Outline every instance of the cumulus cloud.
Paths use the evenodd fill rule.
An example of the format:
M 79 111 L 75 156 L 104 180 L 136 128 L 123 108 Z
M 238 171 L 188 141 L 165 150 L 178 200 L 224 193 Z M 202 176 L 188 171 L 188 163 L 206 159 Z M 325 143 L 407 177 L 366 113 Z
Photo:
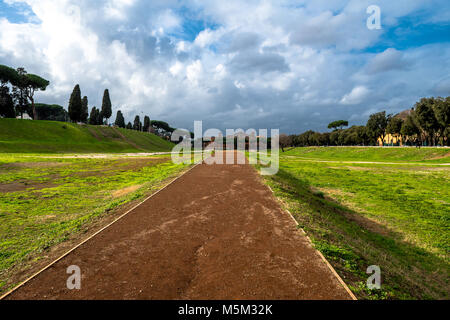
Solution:
M 174 127 L 192 128 L 194 120 L 204 120 L 206 127 L 278 128 L 287 133 L 299 132 L 308 129 L 323 130 L 331 120 L 348 119 L 354 124 L 365 123 L 368 110 L 393 112 L 408 108 L 420 97 L 436 94 L 449 95 L 448 66 L 450 47 L 447 42 L 396 48 L 394 38 L 388 47 L 372 49 L 383 42 L 388 30 L 394 30 L 403 18 L 420 11 L 424 23 L 440 23 L 447 15 L 438 6 L 448 7 L 445 1 L 437 0 L 434 6 L 419 0 L 401 1 L 379 1 L 382 11 L 383 30 L 370 31 L 366 27 L 366 9 L 371 1 L 248 1 L 228 0 L 225 5 L 222 1 L 124 0 L 77 1 L 73 0 L 7 0 L 11 7 L 19 3 L 29 7 L 23 21 L 12 21 L 8 15 L 0 16 L 0 63 L 16 67 L 23 66 L 30 72 L 40 74 L 52 82 L 47 91 L 37 93 L 39 102 L 58 103 L 66 107 L 72 89 L 77 82 L 93 107 L 101 104 L 103 90 L 109 87 L 114 111 L 121 109 L 128 121 L 142 112 L 153 118 L 167 121 Z
M 341 99 L 341 103 L 343 104 L 350 105 L 358 104 L 362 102 L 363 100 L 368 94 L 370 92 L 366 87 L 362 86 L 358 86 L 354 88 L 353 88 L 351 92 L 347 94 Z
M 406 60 L 403 56 L 403 53 L 393 48 L 389 48 L 384 51 L 376 55 L 370 62 L 368 66 L 368 72 L 373 73 L 384 72 L 394 70 L 406 70 L 411 64 L 411 62 Z

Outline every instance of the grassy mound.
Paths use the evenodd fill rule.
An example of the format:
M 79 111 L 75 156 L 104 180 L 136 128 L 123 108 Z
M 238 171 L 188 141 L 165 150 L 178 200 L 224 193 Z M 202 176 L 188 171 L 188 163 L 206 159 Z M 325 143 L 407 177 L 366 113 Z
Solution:
M 11 119 L 0 119 L 0 152 L 5 153 L 92 153 L 139 152 L 156 152 L 171 151 L 173 144 L 153 134 L 112 127 L 103 126 L 81 125 L 70 123 L 51 121 L 38 121 Z

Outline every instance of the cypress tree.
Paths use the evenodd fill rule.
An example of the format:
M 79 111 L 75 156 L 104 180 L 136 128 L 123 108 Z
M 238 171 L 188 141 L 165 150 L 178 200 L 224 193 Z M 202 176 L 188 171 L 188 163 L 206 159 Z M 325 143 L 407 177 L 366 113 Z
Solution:
M 115 121 L 115 125 L 121 128 L 125 128 L 125 121 L 122 113 L 119 109 L 119 111 L 117 111 L 116 119 Z
M 145 116 L 144 119 L 143 131 L 145 132 L 149 132 L 150 126 L 150 118 L 147 116 Z
M 140 118 L 137 114 L 134 120 L 133 129 L 134 130 L 140 131 L 142 125 L 140 121 Z
M 112 110 L 110 98 L 108 89 L 105 89 L 103 97 L 101 113 L 102 118 L 106 118 L 106 123 L 108 123 L 108 119 L 110 118 L 112 114 Z
M 98 112 L 96 107 L 94 106 L 91 111 L 89 118 L 89 124 L 94 125 L 98 124 L 97 123 L 97 112 Z
M 104 124 L 103 119 L 102 113 L 101 113 L 100 109 L 97 109 L 96 112 L 96 124 L 98 125 L 102 125 Z
M 81 93 L 79 85 L 77 84 L 74 88 L 69 101 L 69 107 L 68 105 L 69 115 L 70 119 L 74 122 L 78 122 L 81 120 L 82 106 Z
M 82 100 L 82 107 L 81 118 L 81 122 L 86 123 L 89 115 L 88 106 L 88 100 L 87 96 L 84 96 Z
M 126 129 L 130 129 L 131 130 L 133 128 L 131 122 L 128 122 L 127 126 L 126 124 Z

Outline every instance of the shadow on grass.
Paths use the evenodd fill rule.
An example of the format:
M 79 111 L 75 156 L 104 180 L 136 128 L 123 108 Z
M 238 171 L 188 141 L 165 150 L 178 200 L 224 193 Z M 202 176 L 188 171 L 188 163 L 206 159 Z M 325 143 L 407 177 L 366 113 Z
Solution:
M 267 178 L 268 183 L 273 187 L 275 194 L 285 202 L 296 219 L 312 240 L 317 249 L 322 252 L 359 298 L 372 299 L 448 299 L 449 295 L 448 283 L 449 279 L 449 265 L 444 259 L 425 250 L 403 240 L 403 235 L 399 234 L 372 220 L 366 218 L 360 213 L 332 200 L 327 198 L 325 194 L 314 189 L 305 181 L 293 175 L 286 170 L 280 169 L 277 175 Z M 369 290 L 366 286 L 366 280 L 370 275 L 366 274 L 366 268 L 371 265 L 380 265 L 382 276 L 382 290 Z

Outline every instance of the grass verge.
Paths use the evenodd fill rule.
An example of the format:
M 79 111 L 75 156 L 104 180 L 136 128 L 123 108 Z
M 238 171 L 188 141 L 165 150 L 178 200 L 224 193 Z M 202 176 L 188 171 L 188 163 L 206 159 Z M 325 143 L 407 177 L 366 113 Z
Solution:
M 13 155 L 0 156 L 0 292 L 4 292 L 14 284 L 10 280 L 12 274 L 25 264 L 33 264 L 44 256 L 51 248 L 78 233 L 94 221 L 108 215 L 111 211 L 132 201 L 143 198 L 158 189 L 171 178 L 180 174 L 188 166 L 173 164 L 170 160 L 170 156 L 97 158 L 49 158 L 19 154 Z
M 280 169 L 277 175 L 264 178 L 276 195 L 293 215 L 312 240 L 317 249 L 322 252 L 359 299 L 448 299 L 450 274 L 449 257 L 449 243 L 450 211 L 449 207 L 450 191 L 448 184 L 450 171 L 447 167 L 390 165 L 386 164 L 346 164 L 309 162 L 281 155 Z M 365 271 L 369 265 L 379 265 L 382 273 L 382 290 L 367 290 L 366 280 L 369 276 Z M 353 157 L 340 148 L 340 159 L 349 160 Z M 417 159 L 423 155 L 410 155 L 411 158 Z

